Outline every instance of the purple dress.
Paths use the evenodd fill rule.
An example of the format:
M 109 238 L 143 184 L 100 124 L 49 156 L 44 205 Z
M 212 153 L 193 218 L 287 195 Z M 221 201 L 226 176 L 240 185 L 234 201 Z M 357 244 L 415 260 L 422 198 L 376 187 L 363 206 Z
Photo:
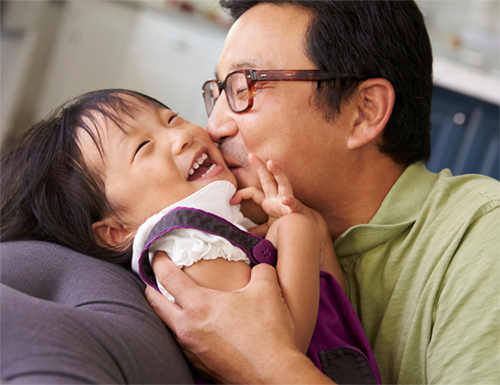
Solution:
M 316 366 L 331 379 L 339 384 L 380 384 L 380 375 L 370 346 L 359 319 L 346 295 L 331 274 L 320 271 L 320 301 L 316 326 L 308 350 L 307 355 Z M 242 230 L 217 215 L 192 208 L 178 207 L 167 214 L 153 227 L 144 245 L 139 264 L 140 274 L 147 283 L 156 288 L 154 274 L 149 262 L 149 258 L 145 257 L 152 242 L 176 228 L 194 228 L 224 237 L 232 243 L 244 250 L 253 264 L 261 263 L 276 264 L 276 253 L 270 242 Z M 194 378 L 196 383 L 208 383 L 195 373 Z
M 346 295 L 331 274 L 320 271 L 320 301 L 316 326 L 308 350 L 307 355 L 316 366 L 331 379 L 338 383 L 359 384 L 381 384 L 380 375 L 370 346 L 359 319 Z

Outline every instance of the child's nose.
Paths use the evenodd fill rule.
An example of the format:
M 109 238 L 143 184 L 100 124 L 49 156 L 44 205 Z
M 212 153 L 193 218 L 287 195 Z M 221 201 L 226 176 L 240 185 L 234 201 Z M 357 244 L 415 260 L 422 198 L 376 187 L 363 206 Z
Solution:
M 194 134 L 189 131 L 181 129 L 177 129 L 170 133 L 173 135 L 172 148 L 173 154 L 179 154 L 186 148 L 192 145 L 194 141 Z

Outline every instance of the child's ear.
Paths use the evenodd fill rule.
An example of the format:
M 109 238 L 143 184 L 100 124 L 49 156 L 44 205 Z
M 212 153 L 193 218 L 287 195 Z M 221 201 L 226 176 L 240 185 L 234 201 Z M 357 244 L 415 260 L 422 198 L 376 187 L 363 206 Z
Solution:
M 136 231 L 124 225 L 115 219 L 110 217 L 109 217 L 97 222 L 92 225 L 94 236 L 98 244 L 106 248 L 114 248 L 125 249 L 130 246 L 135 235 Z

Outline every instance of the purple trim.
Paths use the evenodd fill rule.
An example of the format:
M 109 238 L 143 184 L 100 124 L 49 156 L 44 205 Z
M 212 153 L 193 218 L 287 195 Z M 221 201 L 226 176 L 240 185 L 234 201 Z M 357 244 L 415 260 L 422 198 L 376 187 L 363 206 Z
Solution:
M 207 233 L 221 237 L 220 235 L 201 228 L 189 226 L 174 226 L 157 235 L 144 247 L 139 260 L 139 272 L 142 279 L 152 286 L 158 289 L 155 284 L 151 283 L 146 277 L 143 273 L 142 268 L 142 260 L 152 243 L 165 234 L 173 230 L 182 228 L 198 230 Z M 240 245 L 236 243 L 229 239 L 222 237 L 227 240 L 235 246 L 239 248 L 246 254 L 250 261 L 254 260 L 253 259 L 248 251 Z
M 276 252 L 272 244 L 269 240 L 263 239 L 248 232 L 240 229 L 232 223 L 221 217 L 203 210 L 182 206 L 175 208 L 164 215 L 162 217 L 157 223 L 159 223 L 166 216 L 180 210 L 188 210 L 201 213 L 207 216 L 209 216 L 229 226 L 233 229 L 236 230 L 245 237 L 254 239 L 258 243 L 253 247 L 251 252 L 243 246 L 229 238 L 226 237 L 221 234 L 197 226 L 185 225 L 172 226 L 156 235 L 143 247 L 139 261 L 139 273 L 142 279 L 149 285 L 159 290 L 155 283 L 151 282 L 147 277 L 143 270 L 143 262 L 145 262 L 143 258 L 147 257 L 149 262 L 149 257 L 147 252 L 152 243 L 165 234 L 173 230 L 182 228 L 199 230 L 203 232 L 224 238 L 232 244 L 240 249 L 244 252 L 251 262 L 255 264 L 263 262 L 275 266 L 276 262 Z
M 139 259 L 139 274 L 143 281 L 150 286 L 151 286 L 157 290 L 159 292 L 161 292 L 157 285 L 149 280 L 144 273 L 142 267 L 142 262 L 144 255 L 144 253 L 141 253 L 141 255 Z
M 193 211 L 202 213 L 212 217 L 233 227 L 240 232 L 245 234 L 260 241 L 263 238 L 261 238 L 250 233 L 242 230 L 237 227 L 232 223 L 228 221 L 224 218 L 216 215 L 212 213 L 204 211 L 204 210 L 186 207 L 178 207 L 176 208 L 175 208 L 165 215 L 183 209 L 187 209 Z M 210 232 L 205 230 L 201 229 L 203 231 Z M 216 235 L 218 234 L 213 234 Z

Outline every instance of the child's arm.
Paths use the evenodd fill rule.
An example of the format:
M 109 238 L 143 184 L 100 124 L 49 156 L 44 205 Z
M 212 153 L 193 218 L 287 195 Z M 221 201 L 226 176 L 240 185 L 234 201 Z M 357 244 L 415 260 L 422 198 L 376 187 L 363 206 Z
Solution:
M 295 198 L 288 177 L 270 160 L 266 167 L 259 158 L 250 153 L 249 160 L 257 168 L 263 191 L 253 188 L 249 188 L 238 191 L 232 201 L 235 205 L 243 199 L 252 199 L 263 207 L 270 218 L 267 224 L 260 226 L 257 232 L 268 230 L 266 238 L 270 240 L 278 250 L 278 262 L 277 267 L 278 277 L 284 297 L 293 319 L 295 327 L 295 340 L 298 347 L 305 353 L 308 348 L 316 323 L 319 301 L 319 274 L 322 249 L 333 252 L 333 248 L 324 247 L 323 243 L 332 243 L 328 234 L 323 241 L 318 221 L 313 212 Z M 328 258 L 336 259 L 334 254 Z
M 237 191 L 231 202 L 232 204 L 236 204 L 240 203 L 242 199 L 253 199 L 257 204 L 261 205 L 269 216 L 269 220 L 262 225 L 250 230 L 253 234 L 263 237 L 265 237 L 268 230 L 275 220 L 280 217 L 290 213 L 300 213 L 305 215 L 314 221 L 321 236 L 320 270 L 330 273 L 337 281 L 345 293 L 346 291 L 346 285 L 344 275 L 337 258 L 326 222 L 318 212 L 306 206 L 294 197 L 290 181 L 280 168 L 273 161 L 268 161 L 266 166 L 255 154 L 249 154 L 249 162 L 257 169 L 264 192 L 254 187 L 250 187 Z
M 249 265 L 242 261 L 231 261 L 221 258 L 210 260 L 201 260 L 188 267 L 184 267 L 183 271 L 195 281 L 199 285 L 207 288 L 224 291 L 232 291 L 240 289 L 246 286 L 250 280 L 251 270 Z
M 278 250 L 277 270 L 279 283 L 283 293 L 284 298 L 294 322 L 295 330 L 295 340 L 297 347 L 306 354 L 316 324 L 319 302 L 320 236 L 313 221 L 305 215 L 297 213 L 292 213 L 276 220 L 265 237 L 275 243 Z

